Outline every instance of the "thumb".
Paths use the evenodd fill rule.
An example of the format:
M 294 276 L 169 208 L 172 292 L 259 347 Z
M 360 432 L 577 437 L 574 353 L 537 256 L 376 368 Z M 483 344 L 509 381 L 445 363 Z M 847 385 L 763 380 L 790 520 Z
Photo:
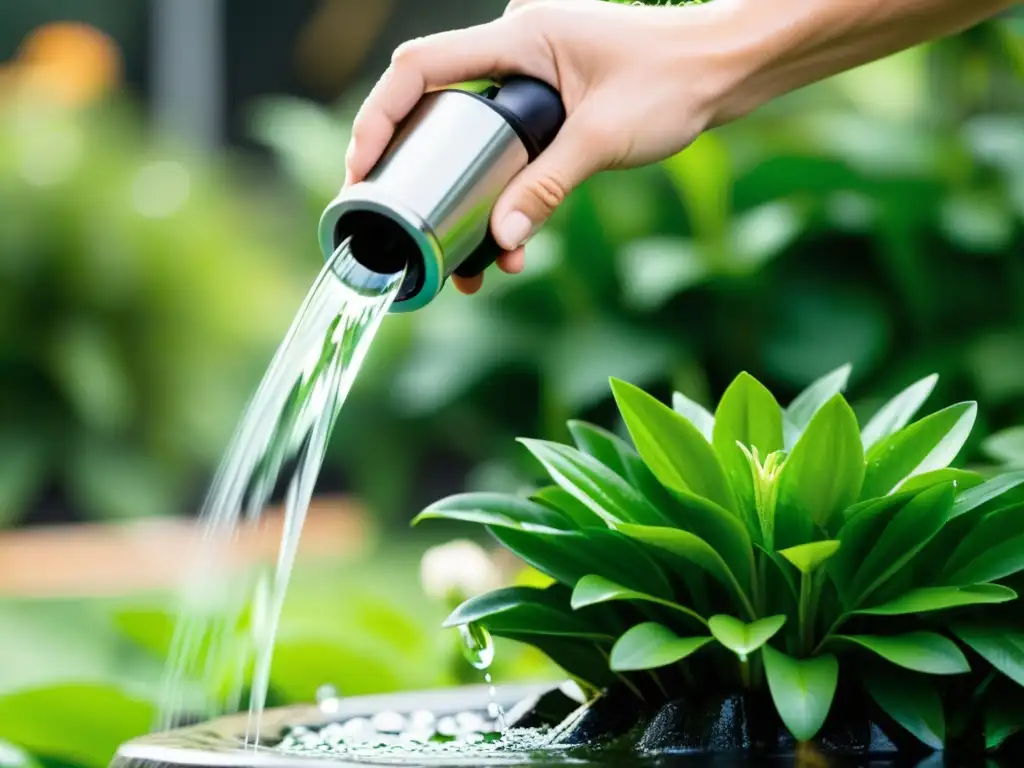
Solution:
M 524 244 L 564 201 L 573 189 L 602 168 L 601 154 L 594 145 L 583 138 L 578 115 L 569 119 L 550 146 L 513 179 L 496 203 L 491 220 L 492 230 L 497 241 L 505 251 L 513 251 Z

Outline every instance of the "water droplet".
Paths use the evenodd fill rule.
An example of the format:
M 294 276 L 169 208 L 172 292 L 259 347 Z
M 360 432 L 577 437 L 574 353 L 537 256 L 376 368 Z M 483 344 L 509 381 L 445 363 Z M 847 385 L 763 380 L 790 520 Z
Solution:
M 340 699 L 336 688 L 330 684 L 320 685 L 316 692 L 316 701 L 319 708 L 324 714 L 334 714 L 339 710 L 340 704 Z
M 494 658 L 494 646 L 492 637 L 486 628 L 474 623 L 460 625 L 458 629 L 463 640 L 463 652 L 470 664 L 478 670 L 486 670 L 491 664 Z

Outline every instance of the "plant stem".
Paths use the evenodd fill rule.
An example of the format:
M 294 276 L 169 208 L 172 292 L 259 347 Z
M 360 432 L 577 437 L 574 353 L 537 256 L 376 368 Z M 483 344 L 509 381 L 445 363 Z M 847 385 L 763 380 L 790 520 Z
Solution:
M 821 641 L 815 647 L 811 653 L 812 656 L 817 654 L 828 641 L 841 624 L 848 618 L 849 614 L 844 612 L 834 621 L 832 625 L 824 635 Z
M 800 579 L 800 591 L 798 603 L 798 646 L 803 654 L 810 644 L 810 634 L 808 631 L 808 616 L 811 594 L 811 583 L 806 573 L 801 572 Z
M 750 664 L 749 657 L 740 661 L 740 674 L 742 687 L 746 689 L 751 689 L 751 683 Z
M 659 677 L 654 670 L 648 670 L 648 673 L 654 682 L 656 686 L 662 694 L 666 699 L 669 697 L 666 689 L 662 683 Z

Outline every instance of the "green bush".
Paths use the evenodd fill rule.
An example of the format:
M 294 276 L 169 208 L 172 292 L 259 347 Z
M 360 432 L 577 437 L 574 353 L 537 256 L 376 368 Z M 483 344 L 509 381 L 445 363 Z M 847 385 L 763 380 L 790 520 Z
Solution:
M 975 720 L 951 716 L 972 693 L 980 710 L 995 673 L 1024 686 L 1024 668 L 1011 648 L 1024 638 L 1018 614 L 999 610 L 1018 596 L 1005 582 L 1024 570 L 1024 471 L 990 475 L 949 467 L 966 442 L 978 412 L 974 402 L 960 403 L 912 421 L 937 384 L 935 375 L 918 381 L 880 408 L 862 427 L 842 394 L 851 370 L 846 366 L 816 381 L 785 408 L 752 376 L 743 373 L 728 387 L 713 415 L 677 392 L 674 410 L 633 385 L 612 379 L 612 390 L 635 446 L 589 423 L 569 422 L 576 447 L 538 440 L 520 440 L 555 482 L 529 497 L 477 492 L 453 496 L 426 508 L 417 520 L 439 518 L 483 523 L 504 546 L 555 582 L 546 588 L 512 587 L 469 599 L 450 615 L 447 625 L 476 624 L 497 635 L 534 645 L 595 690 L 621 681 L 646 704 L 677 698 L 696 701 L 709 694 L 767 689 L 786 728 L 799 740 L 813 739 L 826 719 L 842 675 L 846 686 L 863 686 L 880 707 L 928 746 L 942 748 Z M 1001 726 L 1024 727 L 999 706 Z M 989 722 L 988 747 L 999 743 Z M 1019 707 L 1024 697 L 1018 688 L 1012 699 Z
M 9 523 L 54 494 L 77 515 L 99 518 L 176 513 L 200 491 L 199 481 L 214 468 L 247 399 L 317 269 L 286 262 L 272 242 L 282 242 L 253 198 L 222 182 L 223 167 L 155 145 L 141 134 L 138 117 L 122 103 L 109 103 L 84 111 L 71 111 L 13 97 L 0 103 L 0 335 L 0 523 Z

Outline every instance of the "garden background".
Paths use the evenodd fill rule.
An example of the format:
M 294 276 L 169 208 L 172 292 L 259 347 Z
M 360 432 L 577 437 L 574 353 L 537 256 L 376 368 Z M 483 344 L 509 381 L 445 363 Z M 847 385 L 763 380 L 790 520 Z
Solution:
M 979 422 L 960 464 L 984 457 L 1024 467 L 1024 365 L 1024 35 L 1006 18 L 806 89 L 701 139 L 687 151 L 655 167 L 598 176 L 576 192 L 532 245 L 523 276 L 489 275 L 483 293 L 468 299 L 449 289 L 424 311 L 387 318 L 337 426 L 279 636 L 273 679 L 273 702 L 309 701 L 323 682 L 348 695 L 479 681 L 440 624 L 453 597 L 518 576 L 489 543 L 423 559 L 428 549 L 475 533 L 461 526 L 410 530 L 408 522 L 427 503 L 460 489 L 513 490 L 533 482 L 537 471 L 514 436 L 566 439 L 564 420 L 577 416 L 617 430 L 607 377 L 624 378 L 667 398 L 674 389 L 710 406 L 740 370 L 750 371 L 785 402 L 807 383 L 844 362 L 854 364 L 849 396 L 860 414 L 929 372 L 941 374 L 932 403 L 977 399 Z M 350 117 L 397 44 L 410 37 L 482 21 L 501 13 L 501 1 L 217 0 L 38 0 L 0 5 L 0 465 L 0 746 L 0 763 L 102 768 L 120 741 L 148 730 L 174 614 L 167 590 L 177 582 L 203 493 L 245 404 L 322 263 L 314 234 L 320 212 L 341 184 Z M 495 673 L 500 682 L 553 675 L 542 659 L 502 645 Z M 278 518 L 238 542 L 243 565 L 274 558 Z

